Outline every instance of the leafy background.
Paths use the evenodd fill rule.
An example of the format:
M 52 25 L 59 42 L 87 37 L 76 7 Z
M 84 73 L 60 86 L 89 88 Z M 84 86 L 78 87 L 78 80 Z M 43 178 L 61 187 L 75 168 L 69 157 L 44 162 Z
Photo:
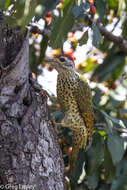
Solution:
M 51 67 L 48 66 L 44 61 L 44 57 L 48 54 L 51 58 L 64 50 L 63 45 L 66 40 L 70 45 L 70 47 L 65 53 L 69 55 L 74 56 L 78 48 L 83 46 L 91 40 L 92 44 L 84 54 L 84 60 L 76 62 L 76 69 L 89 79 L 89 81 L 93 95 L 95 118 L 95 126 L 92 145 L 85 150 L 80 150 L 77 161 L 76 162 L 74 175 L 70 177 L 70 183 L 68 183 L 68 189 L 75 189 L 112 190 L 127 190 L 127 117 L 127 76 L 126 78 L 127 65 L 126 48 L 121 48 L 120 43 L 113 40 L 112 36 L 109 41 L 107 36 L 102 34 L 99 27 L 100 22 L 107 30 L 109 26 L 110 34 L 118 34 L 117 39 L 121 38 L 121 44 L 123 40 L 127 47 L 127 0 L 95 0 L 93 3 L 93 0 L 65 0 L 61 1 L 51 0 L 22 0 L 18 1 L 10 0 L 0 0 L 0 10 L 6 14 L 5 22 L 13 27 L 20 25 L 24 31 L 28 27 L 30 31 L 30 66 L 33 73 L 33 77 L 37 80 L 40 75 L 43 75 L 43 70 L 46 68 L 48 72 L 53 72 Z M 68 129 L 64 129 L 59 126 L 58 131 L 59 143 L 63 152 L 63 157 L 65 162 L 65 166 L 67 166 L 69 157 L 72 151 L 71 146 L 72 146 L 71 133 Z M 56 97 L 52 96 L 50 98 L 50 110 L 58 123 L 63 117 Z M 82 32 L 80 38 L 76 38 L 76 32 L 78 31 Z M 115 33 L 118 28 L 120 32 Z M 41 19 L 41 28 L 39 23 Z

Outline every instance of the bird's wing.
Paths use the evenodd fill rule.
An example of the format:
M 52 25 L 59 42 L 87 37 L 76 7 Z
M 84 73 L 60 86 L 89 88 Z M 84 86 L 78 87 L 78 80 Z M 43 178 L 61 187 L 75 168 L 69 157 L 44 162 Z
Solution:
M 94 117 L 92 103 L 92 95 L 91 90 L 87 82 L 83 76 L 81 75 L 79 75 L 79 79 L 78 83 L 79 83 L 76 92 L 77 90 L 75 97 L 80 111 L 83 118 L 85 122 L 85 124 L 87 128 L 88 133 L 88 137 L 91 137 L 93 133 L 93 127 Z

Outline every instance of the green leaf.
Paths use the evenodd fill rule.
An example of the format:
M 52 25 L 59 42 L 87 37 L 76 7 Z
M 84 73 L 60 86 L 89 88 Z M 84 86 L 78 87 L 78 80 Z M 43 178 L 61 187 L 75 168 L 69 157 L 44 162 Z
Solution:
M 35 73 L 39 73 L 38 66 L 40 63 L 40 62 L 36 55 L 35 54 L 35 49 L 33 45 L 31 45 L 30 48 L 29 54 L 30 54 L 29 58 L 29 62 L 31 71 Z
M 113 162 L 109 151 L 107 145 L 107 143 L 105 143 L 104 148 L 104 161 L 103 165 L 105 173 L 104 171 L 104 175 L 106 176 L 104 176 L 107 183 L 111 183 L 114 178 L 115 174 L 115 165 L 114 167 Z
M 76 161 L 74 170 L 74 174 L 71 178 L 71 187 L 73 190 L 78 180 L 82 173 L 82 171 L 83 163 L 86 162 L 86 154 L 84 149 L 80 149 L 78 155 L 78 157 Z
M 84 18 L 84 13 L 87 13 L 90 7 L 90 4 L 86 2 L 85 3 L 83 2 L 79 5 L 81 6 L 76 5 L 72 10 L 73 14 L 76 19 L 83 18 Z
M 45 53 L 48 45 L 49 37 L 45 35 L 43 35 L 43 38 L 40 45 L 41 51 L 40 58 L 39 56 L 40 64 L 41 64 L 45 56 Z
M 25 9 L 27 13 L 27 9 L 26 6 L 25 6 L 23 18 L 21 20 L 21 25 L 25 27 L 27 25 L 28 25 L 34 16 L 35 14 L 35 9 L 37 5 L 37 4 L 36 0 L 33 1 L 33 0 L 32 1 L 32 4 L 31 2 L 28 9 L 28 13 L 25 14 Z
M 116 172 L 116 176 L 113 182 L 112 181 L 111 190 L 127 190 L 127 161 L 125 160 L 123 160 L 118 164 Z
M 3 10 L 5 5 L 5 0 L 0 0 L 0 9 Z
M 71 29 L 74 23 L 74 17 L 72 13 L 72 9 L 74 5 L 75 1 L 73 0 L 64 8 L 63 13 L 63 17 L 60 13 L 59 17 L 56 18 L 54 23 L 53 28 L 51 32 L 50 42 L 50 46 L 53 48 L 61 48 L 67 36 L 67 34 Z
M 107 124 L 106 130 L 107 134 L 111 134 L 112 133 L 113 123 L 111 120 L 106 117 L 105 116 L 105 120 Z
M 96 189 L 97 185 L 98 187 L 99 177 L 99 171 L 96 171 L 96 172 L 91 175 L 92 176 L 87 176 L 86 179 L 87 180 L 89 189 Z
M 107 116 L 107 119 L 111 120 L 113 123 L 118 125 L 123 128 L 126 128 L 122 120 L 115 118 L 114 118 L 110 116 L 104 111 L 100 109 L 96 106 L 93 107 L 99 112 L 106 118 Z
M 55 119 L 56 122 L 61 122 L 62 118 L 63 120 L 63 116 L 62 112 L 61 112 L 57 110 L 58 111 L 53 112 L 52 114 Z
M 110 117 L 110 118 L 114 124 L 116 124 L 122 127 L 122 128 L 126 128 L 122 120 L 115 118 Z
M 80 8 L 81 7 L 76 5 L 72 10 L 73 14 L 75 17 L 75 18 L 79 18 L 81 14 L 82 16 L 83 14 L 83 10 Z
M 23 27 L 21 28 L 25 28 L 29 23 L 31 21 L 35 14 L 35 9 L 37 5 L 37 1 L 35 0 L 27 1 L 21 0 L 23 1 L 19 0 L 21 1 L 15 1 L 14 4 L 13 8 L 11 10 L 11 16 L 8 21 L 9 22 L 10 20 L 11 24 L 13 24 L 14 26 L 18 25 Z M 30 2 L 32 1 L 32 3 Z
M 106 1 L 104 0 L 96 0 L 95 3 L 95 5 L 98 11 L 100 20 L 102 22 L 104 19 L 106 8 Z
M 112 132 L 113 124 L 112 120 L 111 120 L 109 115 L 105 112 L 103 110 L 99 110 L 103 115 L 106 122 L 107 123 L 107 127 L 105 129 L 107 134 L 113 133 Z
M 12 3 L 12 1 L 10 0 L 6 0 L 5 5 L 4 3 L 4 8 L 8 8 Z
M 62 4 L 63 6 L 64 7 L 68 5 L 68 2 L 69 4 L 71 0 L 64 0 Z
M 122 35 L 125 40 L 127 40 L 127 18 L 126 18 L 123 23 L 122 28 Z M 127 11 L 127 0 L 126 1 L 126 13 Z
M 107 1 L 109 8 L 113 9 L 118 7 L 119 0 L 107 0 Z
M 110 47 L 111 42 L 109 41 L 106 40 L 108 39 L 102 38 L 102 42 L 99 47 L 100 50 L 104 52 L 108 52 Z
M 121 104 L 123 101 L 122 101 L 115 99 L 115 95 L 117 94 L 113 93 L 112 95 L 109 95 L 109 101 L 111 104 L 113 108 L 113 109 L 117 109 Z
M 92 25 L 93 35 L 92 44 L 96 47 L 98 48 L 101 40 L 101 35 L 97 25 L 95 25 L 97 24 L 93 22 Z
M 24 11 L 25 3 L 22 1 L 16 1 L 14 4 L 14 5 L 11 11 L 12 12 L 12 16 L 15 17 L 16 21 L 17 22 L 18 22 L 18 20 L 22 18 Z M 16 23 L 16 24 L 17 24 L 18 23 Z
M 93 98 L 93 101 L 95 105 L 98 105 L 101 99 L 103 93 L 102 90 L 101 91 L 98 87 L 95 91 L 95 94 Z
M 99 110 L 97 111 L 100 111 L 105 117 L 113 122 L 113 123 L 118 125 L 123 128 L 126 128 L 122 120 L 115 118 L 113 118 L 106 113 L 105 111 L 97 109 Z
M 118 65 L 112 74 L 112 77 L 113 81 L 114 81 L 119 78 L 124 68 L 125 64 L 124 60 L 120 65 Z
M 44 15 L 48 12 L 52 10 L 56 7 L 56 4 L 60 1 L 56 0 L 41 0 L 41 4 L 44 6 L 44 10 L 43 15 Z
M 102 160 L 104 156 L 104 142 L 103 137 L 102 137 L 97 133 L 96 132 L 93 136 L 93 140 L 92 145 L 88 150 L 87 152 L 88 160 L 88 175 L 90 176 L 97 171 L 99 167 L 102 162 Z
M 127 109 L 120 109 L 120 113 L 122 116 L 127 115 Z
M 125 0 L 119 0 L 118 8 L 117 13 L 117 17 L 118 15 L 121 19 L 122 18 L 123 12 L 123 11 L 125 8 Z
M 112 159 L 114 165 L 115 165 L 122 159 L 124 152 L 124 142 L 123 138 L 115 133 L 108 135 L 107 143 L 109 152 L 110 152 Z
M 127 0 L 124 0 L 126 5 L 126 12 L 127 10 Z
M 86 62 L 85 60 L 86 64 L 85 66 L 81 66 L 81 68 L 80 68 L 83 73 L 86 73 L 94 69 L 95 67 L 96 69 L 96 64 L 93 62 L 92 62 L 90 58 L 87 58 Z
M 37 5 L 41 6 L 42 12 L 41 10 L 39 14 L 35 14 L 34 20 L 37 21 L 43 17 L 44 16 L 46 16 L 44 15 L 50 11 L 54 11 L 52 10 L 55 9 L 57 4 L 60 2 L 57 0 L 35 0 L 37 1 Z
M 121 52 L 116 52 L 118 53 L 110 53 L 104 60 L 103 64 L 99 65 L 95 70 L 92 76 L 92 78 L 96 78 L 94 77 L 98 78 L 99 82 L 106 80 L 115 72 L 116 73 L 115 76 L 117 76 L 118 79 L 120 73 L 122 72 L 121 67 L 122 69 L 125 64 L 125 54 Z M 119 71 L 116 69 L 120 68 L 119 69 Z M 119 74 L 117 73 L 119 72 Z M 116 80 L 116 77 L 115 78 Z
M 79 45 L 81 46 L 87 43 L 88 37 L 88 31 L 86 31 L 83 35 L 79 41 Z

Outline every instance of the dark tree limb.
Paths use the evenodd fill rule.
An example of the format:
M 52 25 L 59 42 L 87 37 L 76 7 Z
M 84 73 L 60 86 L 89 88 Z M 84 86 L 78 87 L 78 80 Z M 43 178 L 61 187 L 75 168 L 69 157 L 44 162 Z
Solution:
M 88 18 L 90 25 L 93 21 L 94 22 L 97 24 L 101 34 L 108 40 L 112 42 L 117 45 L 120 49 L 122 51 L 127 54 L 127 39 L 126 41 L 123 37 L 114 35 L 114 34 L 106 29 L 102 24 L 97 21 L 95 21 L 92 19 L 90 19 L 92 18 L 88 15 L 85 16 Z
M 114 34 L 106 29 L 102 24 L 95 21 L 90 18 L 89 15 L 86 15 L 90 23 L 95 22 L 97 24 L 101 34 L 108 40 L 116 44 L 120 49 L 122 51 L 125 53 L 127 53 L 127 39 L 126 41 L 123 37 L 114 35 Z M 42 35 L 46 35 L 50 38 L 51 31 L 48 29 L 44 29 L 42 30 L 40 29 L 36 26 L 31 24 L 30 27 L 31 25 L 31 32 L 36 33 L 38 33 Z M 76 23 L 74 27 L 74 31 L 75 30 L 80 28 L 81 29 L 85 26 L 84 23 L 78 24 Z
M 64 190 L 64 167 L 61 152 L 57 142 L 57 138 L 48 114 L 47 101 L 46 97 L 40 93 L 36 91 L 30 82 L 29 78 L 30 74 L 29 63 L 29 51 L 28 34 L 25 35 L 16 30 L 11 31 L 10 35 L 8 37 L 7 30 L 2 30 L 1 33 L 4 38 L 0 39 L 2 43 L 9 41 L 4 46 L 0 46 L 0 51 L 2 47 L 4 47 L 1 52 L 0 57 L 1 57 L 0 62 L 0 185 L 5 185 L 9 184 L 14 185 L 22 185 L 20 186 L 27 185 L 35 188 L 33 190 Z M 13 43 L 13 49 L 7 52 L 7 47 L 11 44 Z M 10 57 L 10 62 L 5 60 Z
M 104 27 L 100 24 L 98 24 L 98 29 L 99 27 L 100 32 L 106 39 L 115 43 L 121 50 L 127 54 L 127 40 L 123 39 L 121 36 L 116 36 L 110 32 Z
M 104 123 L 97 123 L 94 125 L 96 129 L 101 130 L 105 130 L 106 124 Z M 119 128 L 113 126 L 112 128 L 113 130 L 118 132 L 121 133 L 127 133 L 127 129 Z

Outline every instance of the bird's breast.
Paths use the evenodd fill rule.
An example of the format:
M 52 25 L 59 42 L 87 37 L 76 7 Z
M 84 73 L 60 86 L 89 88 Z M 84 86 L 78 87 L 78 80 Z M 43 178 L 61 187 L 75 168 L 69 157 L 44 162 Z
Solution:
M 75 98 L 74 94 L 76 90 L 77 83 L 75 79 L 71 77 L 70 78 L 65 76 L 64 77 L 58 76 L 57 85 L 57 94 L 58 100 L 60 104 L 62 111 L 64 112 L 69 109 L 72 104 L 74 105 L 75 103 Z

